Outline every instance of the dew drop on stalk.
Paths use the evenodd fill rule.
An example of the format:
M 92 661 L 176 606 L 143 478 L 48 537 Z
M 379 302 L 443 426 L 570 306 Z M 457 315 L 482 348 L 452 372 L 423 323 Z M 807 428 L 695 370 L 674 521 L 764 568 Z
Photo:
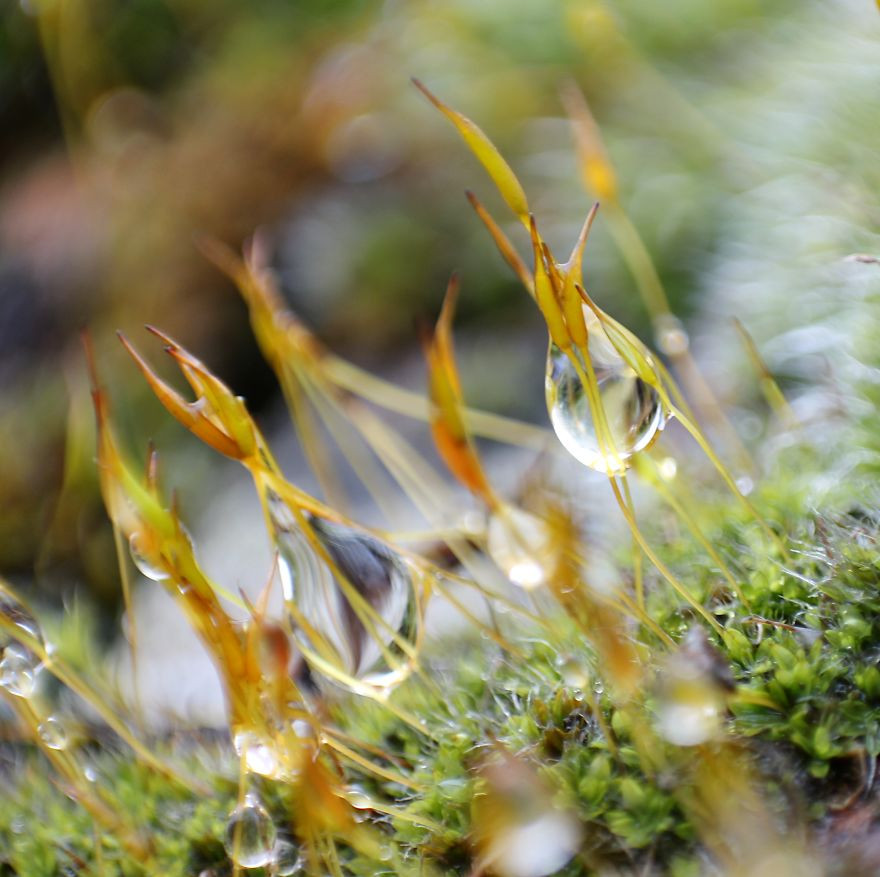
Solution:
M 139 542 L 138 534 L 134 533 L 129 540 L 129 548 L 131 557 L 134 564 L 141 574 L 147 578 L 157 582 L 167 581 L 171 576 L 159 565 L 142 551 Z
M 276 777 L 280 771 L 279 762 L 272 744 L 251 731 L 238 731 L 233 738 L 233 745 L 236 752 L 242 759 L 245 767 L 249 772 L 268 777 Z
M 41 662 L 28 650 L 20 644 L 14 643 L 7 646 L 3 651 L 0 661 L 0 686 L 15 696 L 27 699 L 33 695 L 36 685 L 37 676 L 42 666 Z
M 544 520 L 523 510 L 511 506 L 503 505 L 496 510 L 490 518 L 487 530 L 487 553 L 512 583 L 526 589 L 532 589 L 544 584 L 553 574 L 558 564 L 551 531 Z
M 665 424 L 666 417 L 658 392 L 638 377 L 613 346 L 593 312 L 585 307 L 584 314 L 588 332 L 588 353 L 595 375 L 607 427 L 600 439 L 587 393 L 576 368 L 567 354 L 551 341 L 549 346 L 545 382 L 546 403 L 554 431 L 565 449 L 584 465 L 601 472 L 618 472 L 627 467 L 627 461 L 635 454 L 649 447 L 655 441 Z M 579 353 L 575 353 L 583 366 L 586 374 L 587 368 Z
M 494 839 L 490 856 L 492 871 L 504 877 L 545 877 L 558 871 L 574 856 L 580 841 L 580 829 L 576 821 L 567 814 L 549 808 L 546 812 L 529 821 L 510 826 L 498 833 Z
M 657 349 L 667 356 L 679 356 L 685 353 L 689 347 L 689 339 L 688 334 L 682 322 L 672 314 L 666 313 L 658 316 L 654 322 L 654 336 Z
M 368 794 L 359 786 L 352 784 L 346 790 L 346 797 L 351 806 L 356 809 L 363 810 L 371 809 L 372 805 L 372 800 Z
M 254 795 L 248 795 L 243 803 L 231 812 L 227 825 L 225 837 L 225 848 L 232 861 L 243 868 L 249 869 L 267 866 L 274 861 L 276 845 L 276 828 L 269 814 Z
M 658 471 L 661 478 L 665 481 L 670 482 L 674 480 L 677 474 L 678 468 L 676 461 L 673 457 L 665 457 L 658 463 Z
M 7 621 L 12 622 L 19 631 L 26 636 L 31 638 L 45 647 L 45 643 L 39 623 L 34 617 L 29 610 L 9 593 L 0 592 L 0 615 L 4 616 Z M 0 650 L 15 639 L 15 631 L 9 633 L 4 629 L 0 629 Z
M 693 627 L 688 632 L 679 648 L 666 661 L 659 694 L 657 713 L 657 731 L 669 742 L 679 746 L 696 746 L 715 738 L 721 733 L 725 714 L 726 692 L 734 686 L 728 663 L 709 643 L 701 628 Z
M 274 849 L 273 858 L 275 873 L 281 877 L 291 877 L 298 874 L 304 873 L 303 862 L 299 847 L 295 844 L 285 840 L 278 840 Z
M 39 724 L 38 729 L 38 735 L 45 746 L 54 750 L 63 750 L 68 747 L 70 740 L 70 736 L 65 722 L 60 717 L 54 716 L 50 716 Z
M 589 670 L 584 661 L 574 656 L 561 656 L 556 660 L 556 665 L 563 682 L 567 687 L 578 690 L 587 690 L 590 686 L 591 676 Z
M 409 675 L 420 630 L 419 575 L 411 564 L 378 539 L 352 528 L 303 513 L 308 534 L 280 498 L 270 494 L 269 505 L 274 531 L 284 599 L 289 608 L 297 641 L 344 677 L 340 678 L 312 658 L 312 669 L 324 677 L 364 693 L 384 693 Z M 296 623 L 299 614 L 305 626 Z

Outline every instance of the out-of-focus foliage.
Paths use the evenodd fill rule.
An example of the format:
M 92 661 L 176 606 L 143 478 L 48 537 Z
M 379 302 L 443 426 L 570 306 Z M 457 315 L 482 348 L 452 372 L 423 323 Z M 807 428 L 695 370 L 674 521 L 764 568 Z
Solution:
M 70 502 L 83 510 L 76 536 L 42 541 L 61 484 L 65 351 L 83 324 L 112 328 L 158 321 L 186 343 L 209 338 L 223 354 L 222 370 L 257 407 L 272 390 L 241 323 L 241 309 L 193 247 L 193 235 L 207 232 L 236 245 L 260 224 L 275 228 L 276 261 L 293 304 L 329 338 L 356 354 L 375 358 L 385 345 L 410 339 L 413 318 L 427 313 L 453 262 L 471 290 L 462 303 L 461 319 L 504 333 L 533 321 L 511 279 L 460 210 L 460 192 L 473 183 L 468 159 L 448 160 L 452 134 L 426 113 L 408 82 L 416 74 L 491 130 L 531 189 L 542 192 L 535 204 L 551 242 L 568 238 L 589 200 L 578 188 L 556 89 L 573 76 L 587 93 L 617 170 L 623 204 L 639 228 L 676 310 L 688 309 L 701 291 L 696 276 L 719 244 L 721 209 L 731 195 L 766 178 L 762 145 L 742 143 L 739 120 L 761 96 L 765 70 L 780 69 L 788 51 L 795 66 L 802 37 L 819 39 L 829 24 L 821 3 L 672 3 L 657 11 L 629 2 L 406 3 L 239 4 L 144 0 L 123 5 L 26 0 L 3 10 L 0 92 L 6 158 L 0 202 L 0 267 L 4 295 L 2 328 L 4 385 L 2 472 L 3 511 L 0 517 L 0 558 L 5 569 L 65 571 L 80 549 L 97 559 L 83 570 L 97 585 L 105 552 L 85 509 L 94 493 L 78 491 Z M 594 295 L 602 305 L 614 301 L 616 317 L 645 326 L 627 269 L 599 227 L 593 259 Z M 806 100 L 792 110 L 806 121 L 817 113 L 830 130 L 844 121 L 838 106 L 809 107 Z M 839 16 L 853 18 L 836 36 L 848 39 L 859 29 L 859 10 L 842 3 Z M 162 429 L 154 408 L 146 408 L 149 430 Z M 857 103 L 841 77 L 841 98 Z M 799 34 L 789 49 L 786 31 Z

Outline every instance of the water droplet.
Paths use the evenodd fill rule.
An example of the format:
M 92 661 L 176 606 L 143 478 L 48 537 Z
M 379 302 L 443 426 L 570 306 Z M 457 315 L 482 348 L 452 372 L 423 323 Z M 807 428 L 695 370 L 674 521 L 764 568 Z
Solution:
M 600 696 L 604 693 L 605 689 L 604 684 L 601 679 L 596 679 L 594 682 L 592 687 L 595 694 Z
M 32 638 L 42 645 L 45 645 L 40 625 L 28 609 L 10 594 L 0 591 L 0 613 L 11 622 L 25 635 Z M 15 639 L 15 633 L 11 635 L 4 630 L 0 630 L 0 648 L 7 645 Z
M 530 821 L 509 827 L 497 833 L 493 839 L 487 855 L 492 872 L 503 877 L 542 877 L 555 873 L 571 859 L 577 850 L 581 837 L 581 832 L 577 821 L 566 813 L 550 809 Z
M 232 861 L 241 867 L 247 869 L 267 866 L 273 861 L 275 849 L 276 829 L 269 814 L 254 796 L 248 795 L 243 804 L 235 808 L 230 814 L 225 835 L 225 848 Z
M 660 462 L 658 466 L 658 471 L 660 476 L 663 480 L 668 482 L 674 480 L 677 474 L 677 464 L 674 458 L 670 457 L 665 457 Z
M 464 514 L 460 520 L 460 529 L 467 535 L 474 538 L 480 538 L 485 534 L 486 526 L 486 522 L 485 515 L 478 511 L 471 509 Z
M 246 769 L 261 776 L 274 777 L 278 776 L 280 769 L 274 746 L 251 731 L 238 731 L 233 738 L 233 745 L 237 754 L 242 758 Z
M 304 519 L 311 533 L 307 535 L 284 503 L 271 493 L 269 499 L 285 602 L 289 605 L 296 637 L 302 646 L 320 655 L 351 682 L 340 679 L 312 661 L 315 673 L 363 693 L 381 694 L 403 680 L 412 670 L 412 652 L 417 645 L 421 621 L 421 608 L 417 591 L 418 575 L 411 564 L 379 540 L 366 533 L 304 513 Z M 295 622 L 299 614 L 310 629 L 308 636 Z
M 66 724 L 62 719 L 56 716 L 50 716 L 38 725 L 38 733 L 41 740 L 46 747 L 55 750 L 65 750 L 69 744 L 70 736 Z
M 590 675 L 589 670 L 581 659 L 571 656 L 559 658 L 556 663 L 561 677 L 564 684 L 570 688 L 583 690 L 588 688 L 590 684 Z
M 276 844 L 273 856 L 275 872 L 280 877 L 290 877 L 299 873 L 304 873 L 303 860 L 298 846 L 288 841 L 280 840 Z
M 601 472 L 616 472 L 626 467 L 628 459 L 654 442 L 665 424 L 666 418 L 659 396 L 655 390 L 639 378 L 625 362 L 610 342 L 592 311 L 584 310 L 589 334 L 588 347 L 613 448 L 600 444 L 586 390 L 568 355 L 551 341 L 548 353 L 545 392 L 548 411 L 556 435 L 569 453 L 586 466 Z
M 654 336 L 657 349 L 667 356 L 677 356 L 685 353 L 689 347 L 689 338 L 683 323 L 673 315 L 668 313 L 659 315 L 654 322 Z
M 754 482 L 750 476 L 742 476 L 736 479 L 736 484 L 737 488 L 743 496 L 748 496 L 754 489 Z
M 346 797 L 352 807 L 356 809 L 363 810 L 371 809 L 372 805 L 371 798 L 360 786 L 354 785 L 350 785 L 346 791 Z
M 167 581 L 171 577 L 157 560 L 149 556 L 146 552 L 141 550 L 139 535 L 135 533 L 130 537 L 129 544 L 129 548 L 131 557 L 134 564 L 141 574 L 147 578 L 157 582 Z
M 558 563 L 551 531 L 545 521 L 525 511 L 511 506 L 503 505 L 490 518 L 487 534 L 487 550 L 490 557 L 514 584 L 527 589 L 541 586 L 553 573 Z
M 391 861 L 394 855 L 394 849 L 393 844 L 387 843 L 382 845 L 381 844 L 378 854 L 379 860 L 385 862 Z
M 704 686 L 696 687 L 691 692 L 678 691 L 674 699 L 670 698 L 661 705 L 658 714 L 658 731 L 665 739 L 678 746 L 692 746 L 701 744 L 714 737 L 720 728 L 720 705 L 718 697 Z
M 9 645 L 4 649 L 2 660 L 0 660 L 0 685 L 13 695 L 23 698 L 29 698 L 33 695 L 36 685 L 37 676 L 42 666 L 38 659 L 29 651 L 22 646 L 14 643 Z
M 679 746 L 695 746 L 715 738 L 721 733 L 726 701 L 725 694 L 733 685 L 730 669 L 724 658 L 715 650 L 699 627 L 692 627 L 677 650 L 667 658 L 661 678 L 657 716 L 657 730 L 668 741 Z

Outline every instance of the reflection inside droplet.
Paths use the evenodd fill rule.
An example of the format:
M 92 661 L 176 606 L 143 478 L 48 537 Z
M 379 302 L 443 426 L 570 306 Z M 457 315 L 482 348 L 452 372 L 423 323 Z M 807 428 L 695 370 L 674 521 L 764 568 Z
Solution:
M 584 465 L 602 472 L 615 472 L 624 469 L 632 455 L 649 447 L 656 439 L 665 424 L 666 417 L 657 391 L 639 378 L 613 347 L 592 311 L 584 309 L 589 335 L 588 348 L 607 427 L 598 434 L 588 395 L 575 366 L 567 354 L 551 341 L 549 348 L 545 384 L 546 403 L 554 431 L 565 448 Z M 586 373 L 587 369 L 579 352 L 575 355 Z

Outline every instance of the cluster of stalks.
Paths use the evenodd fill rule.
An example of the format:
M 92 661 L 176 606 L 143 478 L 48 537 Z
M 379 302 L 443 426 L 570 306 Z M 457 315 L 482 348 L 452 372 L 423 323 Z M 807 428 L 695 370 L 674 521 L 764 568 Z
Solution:
M 633 539 L 631 580 L 614 589 L 592 587 L 585 547 L 569 509 L 548 497 L 526 510 L 494 489 L 477 450 L 475 436 L 555 454 L 560 450 L 547 430 L 465 407 L 453 351 L 452 326 L 458 281 L 450 283 L 436 329 L 423 339 L 430 383 L 426 397 L 392 385 L 331 354 L 284 305 L 256 240 L 242 258 L 215 241 L 201 241 L 205 254 L 234 280 L 246 303 L 257 340 L 280 382 L 324 499 L 315 498 L 287 480 L 244 402 L 177 342 L 153 328 L 194 392 L 191 402 L 162 380 L 125 337 L 122 341 L 160 401 L 188 430 L 216 451 L 242 463 L 254 481 L 284 588 L 284 616 L 273 619 L 267 610 L 271 580 L 257 602 L 227 592 L 204 573 L 175 504 L 164 501 L 151 448 L 145 472 L 130 462 L 115 436 L 109 403 L 90 352 L 101 489 L 116 535 L 130 620 L 130 562 L 172 596 L 212 657 L 226 696 L 230 735 L 240 758 L 240 791 L 225 843 L 235 871 L 262 866 L 272 873 L 343 874 L 350 850 L 399 875 L 442 873 L 426 851 L 398 844 L 384 826 L 362 814 L 420 821 L 393 800 L 365 795 L 355 782 L 369 776 L 414 797 L 425 792 L 388 753 L 348 736 L 325 707 L 343 693 L 375 701 L 432 746 L 432 722 L 396 703 L 400 684 L 438 687 L 423 661 L 425 608 L 434 597 L 449 601 L 485 636 L 514 658 L 525 655 L 520 637 L 539 635 L 553 643 L 554 621 L 563 612 L 580 631 L 606 695 L 625 724 L 645 776 L 676 775 L 677 798 L 714 859 L 729 874 L 751 874 L 773 860 L 776 874 L 807 872 L 800 841 L 784 838 L 759 795 L 747 752 L 725 731 L 726 710 L 739 693 L 711 640 L 725 641 L 725 627 L 713 610 L 726 591 L 749 609 L 738 580 L 701 528 L 697 515 L 649 446 L 660 432 L 634 454 L 620 446 L 592 353 L 599 342 L 613 349 L 628 377 L 660 407 L 659 423 L 674 417 L 689 433 L 766 540 L 767 551 L 786 557 L 784 539 L 763 518 L 711 446 L 669 370 L 636 336 L 597 305 L 582 283 L 583 252 L 599 204 L 590 211 L 568 260 L 559 261 L 543 239 L 517 177 L 480 128 L 417 84 L 458 130 L 528 234 L 532 249 L 531 269 L 474 194 L 468 197 L 502 254 L 544 315 L 551 344 L 568 362 L 596 438 L 595 467 L 603 472 Z M 112 833 L 148 874 L 153 868 L 150 836 L 104 790 L 90 781 L 72 737 L 61 744 L 47 730 L 48 715 L 33 687 L 9 685 L 13 657 L 19 655 L 31 677 L 43 669 L 93 707 L 145 765 L 193 789 L 197 782 L 156 759 L 119 704 L 96 692 L 53 653 L 21 598 L 3 584 L 0 628 L 7 643 L 0 668 L 1 694 L 51 762 L 66 790 L 88 809 L 100 834 Z M 579 855 L 581 828 L 538 777 L 528 758 L 497 746 L 477 769 L 482 790 L 475 804 L 471 873 L 540 877 Z M 619 202 L 614 175 L 582 96 L 569 88 L 564 99 L 573 121 L 585 179 L 606 205 L 609 222 L 651 310 L 660 345 L 701 410 L 718 423 L 724 418 L 692 364 L 684 331 L 674 318 L 645 248 Z M 721 581 L 715 594 L 697 594 L 673 572 L 639 526 L 629 482 L 633 471 L 651 487 L 708 555 Z M 382 409 L 428 422 L 440 457 L 454 478 L 485 508 L 487 525 L 475 533 L 450 514 L 457 501 L 447 478 L 387 423 Z M 387 530 L 369 529 L 348 517 L 347 503 L 323 439 L 325 430 L 337 440 L 340 451 L 390 522 Z M 695 624 L 681 642 L 650 615 L 644 559 L 691 610 Z M 383 594 L 371 592 L 339 546 L 355 545 L 403 589 L 406 607 L 392 619 Z M 329 575 L 340 608 L 331 625 L 301 601 L 310 564 Z M 512 863 L 505 851 L 538 819 L 547 819 L 546 855 L 529 866 Z M 265 779 L 279 785 L 290 804 L 282 842 L 257 793 Z M 399 509 L 388 500 L 399 489 L 428 525 L 417 533 L 394 529 Z M 595 695 L 590 705 L 611 755 L 617 755 L 618 737 Z M 476 613 L 469 591 L 505 612 L 505 625 Z M 412 547 L 440 543 L 452 562 Z M 301 661 L 320 684 L 306 684 Z M 441 833 L 443 827 L 423 819 L 426 830 Z

